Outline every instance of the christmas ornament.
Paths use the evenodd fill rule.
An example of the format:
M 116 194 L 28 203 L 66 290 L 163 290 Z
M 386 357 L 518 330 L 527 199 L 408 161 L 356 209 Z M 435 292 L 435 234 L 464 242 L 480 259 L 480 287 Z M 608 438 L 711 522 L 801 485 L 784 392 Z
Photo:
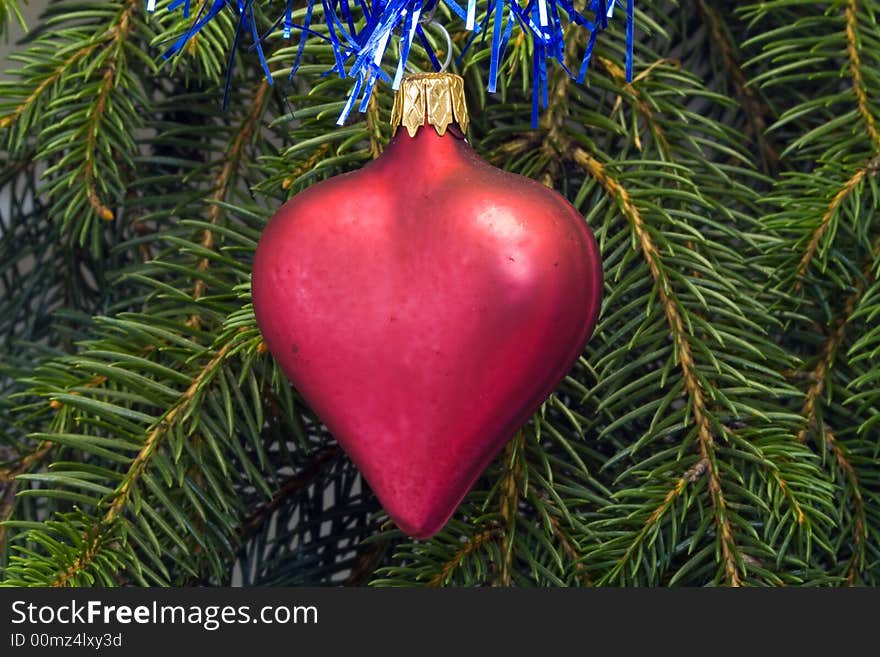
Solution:
M 490 63 L 487 90 L 495 93 L 500 68 L 514 30 L 522 30 L 531 41 L 528 51 L 532 54 L 533 97 L 532 122 L 536 128 L 539 107 L 547 107 L 547 63 L 555 59 L 571 77 L 583 82 L 598 34 L 607 27 L 617 5 L 626 9 L 626 81 L 632 81 L 634 0 L 587 0 L 579 10 L 571 0 L 486 0 L 480 9 L 482 17 L 478 22 L 477 0 L 467 0 L 465 8 L 454 0 L 335 0 L 321 0 L 319 10 L 315 13 L 316 0 L 305 0 L 300 22 L 294 22 L 293 0 L 279 4 L 285 9 L 269 30 L 261 35 L 257 26 L 252 0 L 208 0 L 203 2 L 191 25 L 165 52 L 166 59 L 179 53 L 189 41 L 228 6 L 237 16 L 237 25 L 229 60 L 224 105 L 229 91 L 236 46 L 244 35 L 249 35 L 267 81 L 274 82 L 264 51 L 264 41 L 280 27 L 283 39 L 290 39 L 294 32 L 299 32 L 299 43 L 287 78 L 292 78 L 301 63 L 307 39 L 327 41 L 333 49 L 336 62 L 331 72 L 352 80 L 351 92 L 337 122 L 342 125 L 360 97 L 359 111 L 364 112 L 377 81 L 382 79 L 398 90 L 414 40 L 423 46 L 435 70 L 442 69 L 426 35 L 423 24 L 436 19 L 438 7 L 442 5 L 473 34 L 462 55 L 480 34 L 485 41 L 490 31 Z M 585 30 L 588 35 L 579 68 L 569 70 L 565 63 L 566 34 L 583 35 Z M 398 53 L 393 80 L 382 68 L 394 30 L 397 34 Z M 190 16 L 190 0 L 172 0 L 168 7 L 172 11 L 182 7 L 185 18 Z M 156 0 L 147 0 L 147 11 L 156 9 Z
M 288 377 L 353 460 L 394 522 L 411 537 L 428 538 L 441 528 L 490 460 L 529 418 L 573 364 L 595 325 L 601 297 L 602 273 L 597 246 L 581 215 L 555 192 L 530 179 L 499 170 L 480 159 L 463 137 L 468 122 L 461 77 L 449 74 L 423 74 L 405 78 L 396 97 L 393 115 L 396 134 L 383 155 L 362 169 L 318 183 L 287 202 L 268 223 L 257 248 L 252 277 L 254 311 L 266 344 Z

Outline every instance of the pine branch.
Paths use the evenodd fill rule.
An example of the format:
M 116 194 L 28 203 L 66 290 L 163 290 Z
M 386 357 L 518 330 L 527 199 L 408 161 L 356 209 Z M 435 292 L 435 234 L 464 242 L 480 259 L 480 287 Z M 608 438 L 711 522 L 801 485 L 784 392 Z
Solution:
M 460 567 L 469 557 L 482 548 L 489 542 L 497 539 L 499 534 L 498 528 L 489 528 L 472 536 L 462 543 L 459 549 L 442 566 L 434 577 L 429 581 L 428 585 L 432 587 L 437 587 L 445 585 L 450 579 L 455 570 Z
M 559 542 L 565 554 L 573 565 L 575 571 L 580 582 L 584 586 L 593 586 L 593 581 L 586 569 L 580 558 L 581 550 L 574 543 L 571 537 L 564 531 L 559 519 L 556 515 L 550 514 L 548 516 L 554 538 Z M 545 505 L 552 504 L 545 494 L 542 493 L 533 487 L 530 487 L 533 498 L 534 497 L 540 498 Z
M 685 490 L 688 480 L 686 476 L 682 476 L 676 483 L 663 497 L 662 501 L 650 514 L 635 537 L 628 545 L 625 551 L 608 573 L 607 577 L 611 579 L 620 575 L 624 568 L 630 565 L 631 560 L 636 556 L 650 536 L 655 535 L 658 530 L 661 522 Z
M 619 202 L 622 211 L 630 223 L 656 286 L 676 348 L 679 363 L 691 401 L 690 405 L 693 418 L 698 430 L 698 441 L 701 460 L 706 463 L 709 488 L 714 509 L 727 584 L 740 587 L 741 581 L 736 555 L 738 551 L 734 541 L 732 528 L 726 514 L 726 503 L 715 458 L 715 438 L 707 411 L 706 392 L 700 377 L 696 374 L 694 361 L 680 307 L 672 294 L 672 285 L 660 265 L 662 258 L 645 226 L 641 211 L 632 201 L 628 191 L 614 179 L 600 163 L 582 149 L 576 148 L 572 154 L 573 160 L 598 181 L 607 192 Z M 671 503 L 681 492 L 681 485 L 677 484 L 670 492 L 664 505 Z
M 798 441 L 805 442 L 810 432 L 817 428 L 817 421 L 818 407 L 826 385 L 827 379 L 835 358 L 844 341 L 847 325 L 863 292 L 864 284 L 862 279 L 857 279 L 855 283 L 855 291 L 844 300 L 843 307 L 840 315 L 834 324 L 826 340 L 816 364 L 808 374 L 808 379 L 812 382 L 806 393 L 801 413 L 804 418 L 804 425 L 796 437 Z
M 880 154 L 868 160 L 865 165 L 857 169 L 832 198 L 818 225 L 813 231 L 797 270 L 797 278 L 802 279 L 808 270 L 823 238 L 830 226 L 832 221 L 841 205 L 853 194 L 866 179 L 871 179 L 880 172 Z M 798 288 L 802 284 L 800 280 L 797 284 Z
M 26 113 L 34 112 L 35 104 L 40 100 L 44 93 L 54 85 L 78 63 L 82 60 L 87 59 L 95 50 L 103 45 L 102 41 L 89 43 L 77 49 L 57 66 L 52 73 L 43 79 L 22 102 L 17 105 L 13 111 L 0 117 L 0 129 L 5 129 L 11 127 Z
M 209 208 L 209 223 L 214 227 L 219 221 L 223 210 L 222 203 L 226 201 L 230 188 L 234 183 L 236 174 L 244 158 L 245 149 L 258 129 L 259 122 L 262 117 L 271 86 L 267 80 L 263 80 L 256 89 L 250 111 L 241 124 L 224 155 L 224 162 L 216 179 L 212 198 L 213 202 Z M 206 250 L 214 249 L 214 231 L 207 227 L 202 231 L 201 247 Z M 198 301 L 206 292 L 206 284 L 203 277 L 198 277 L 193 292 L 193 300 Z M 196 269 L 198 274 L 204 273 L 210 265 L 210 259 L 204 256 L 199 262 Z M 198 327 L 201 321 L 196 314 L 190 320 L 192 326 Z
M 765 101 L 750 84 L 742 67 L 740 58 L 717 4 L 714 0 L 701 0 L 697 4 L 698 9 L 708 24 L 712 38 L 709 44 L 719 50 L 732 87 L 745 115 L 747 134 L 758 142 L 764 161 L 773 168 L 778 163 L 779 155 L 769 140 L 766 133 L 770 118 L 774 113 Z
M 51 582 L 50 586 L 57 588 L 62 588 L 68 586 L 75 577 L 88 568 L 100 553 L 101 542 L 100 539 L 100 528 L 92 526 L 82 538 L 82 547 L 79 555 L 69 568 L 61 573 Z
M 880 93 L 880 84 L 871 72 L 878 62 L 874 48 L 861 48 L 860 42 L 872 43 L 876 29 L 871 20 L 863 21 L 863 16 L 872 14 L 871 1 L 847 1 L 827 4 L 828 13 L 822 14 L 820 6 L 805 1 L 792 3 L 772 2 L 753 5 L 745 10 L 754 24 L 761 20 L 778 20 L 778 27 L 756 35 L 747 45 L 763 45 L 763 52 L 749 63 L 753 67 L 764 66 L 751 82 L 773 91 L 789 106 L 770 129 L 776 132 L 788 131 L 792 137 L 782 156 L 793 170 L 777 182 L 777 192 L 772 201 L 799 198 L 799 203 L 779 203 L 780 211 L 768 219 L 768 226 L 791 236 L 801 253 L 794 278 L 795 290 L 801 290 L 803 280 L 817 254 L 827 257 L 842 222 L 857 220 L 864 183 L 877 175 L 877 148 L 875 118 L 871 110 L 872 94 Z M 811 84 L 811 94 L 789 93 L 802 84 Z M 839 52 L 846 53 L 845 65 L 840 67 Z M 781 271 L 790 272 L 793 268 L 786 265 Z M 801 57 L 802 51 L 811 53 L 807 58 Z M 791 248 L 781 242 L 780 249 Z M 869 140 L 863 139 L 867 129 Z
M 861 486 L 855 469 L 852 464 L 851 460 L 845 449 L 836 439 L 833 433 L 827 427 L 824 432 L 824 436 L 832 451 L 838 466 L 842 471 L 850 486 L 852 503 L 855 514 L 855 520 L 852 530 L 854 550 L 847 569 L 847 581 L 851 586 L 856 584 L 857 571 L 864 561 L 866 552 L 865 543 L 867 536 L 867 520 Z
M 230 341 L 223 345 L 201 369 L 177 401 L 154 425 L 147 435 L 138 453 L 129 465 L 119 484 L 108 498 L 108 509 L 98 521 L 87 525 L 80 541 L 81 548 L 79 555 L 71 565 L 51 580 L 50 587 L 67 586 L 93 565 L 93 561 L 101 552 L 101 548 L 108 541 L 116 522 L 127 509 L 134 487 L 142 477 L 162 441 L 186 415 L 193 401 L 210 379 L 215 376 L 235 342 Z M 45 440 L 52 441 L 55 436 L 48 435 Z
M 8 99 L 2 105 L 13 109 L 0 119 L 0 127 L 6 128 L 10 149 L 14 152 L 36 144 L 36 159 L 47 167 L 43 175 L 50 180 L 43 190 L 52 202 L 52 212 L 65 232 L 77 235 L 80 245 L 89 241 L 93 255 L 101 251 L 101 222 L 112 221 L 119 211 L 113 209 L 126 186 L 123 170 L 133 171 L 137 148 L 132 135 L 144 121 L 135 104 L 143 100 L 126 59 L 139 25 L 135 14 L 142 8 L 139 0 L 108 4 L 89 13 L 73 13 L 68 26 L 44 33 L 22 57 L 26 64 L 20 75 L 22 82 L 3 83 Z M 32 128 L 37 120 L 48 121 L 46 129 L 33 133 Z
M 609 59 L 599 56 L 598 61 L 624 93 L 616 98 L 615 111 L 620 111 L 623 105 L 624 96 L 628 97 L 629 102 L 635 107 L 644 120 L 650 132 L 656 140 L 658 153 L 665 160 L 670 159 L 669 143 L 663 130 L 656 119 L 654 111 L 640 92 L 637 83 L 649 77 L 653 69 L 659 66 L 670 64 L 675 65 L 671 60 L 661 59 L 657 60 L 648 66 L 635 77 L 632 84 L 627 83 L 625 72 L 622 68 Z M 639 133 L 635 132 L 633 136 L 633 142 L 638 150 L 644 150 Z
M 216 373 L 234 344 L 233 342 L 226 342 L 199 372 L 179 400 L 161 419 L 148 435 L 140 451 L 132 462 L 121 484 L 111 497 L 110 506 L 103 518 L 102 525 L 110 525 L 125 509 L 134 483 L 140 478 L 155 451 L 163 438 L 185 414 L 196 395 L 202 388 Z

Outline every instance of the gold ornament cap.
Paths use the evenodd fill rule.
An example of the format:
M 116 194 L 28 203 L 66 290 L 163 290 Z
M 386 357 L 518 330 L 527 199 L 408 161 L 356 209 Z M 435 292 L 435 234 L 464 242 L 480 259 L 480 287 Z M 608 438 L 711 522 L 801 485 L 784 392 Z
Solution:
M 425 125 L 432 125 L 439 135 L 443 136 L 450 124 L 457 123 L 463 134 L 466 132 L 469 119 L 465 99 L 463 77 L 450 73 L 420 73 L 404 77 L 394 99 L 391 121 L 392 130 L 395 134 L 399 126 L 405 126 L 410 137 L 414 137 L 419 128 Z

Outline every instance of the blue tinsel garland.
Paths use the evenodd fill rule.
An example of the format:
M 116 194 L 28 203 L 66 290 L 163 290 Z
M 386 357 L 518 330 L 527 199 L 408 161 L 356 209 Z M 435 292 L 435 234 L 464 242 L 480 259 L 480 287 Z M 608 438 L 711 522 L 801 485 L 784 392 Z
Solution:
M 360 97 L 359 111 L 365 111 L 376 82 L 382 78 L 396 90 L 401 80 L 413 40 L 417 38 L 425 48 L 434 67 L 439 70 L 440 66 L 429 44 L 420 20 L 425 15 L 431 15 L 439 2 L 443 3 L 476 35 L 485 31 L 489 21 L 493 22 L 488 92 L 496 91 L 500 64 L 514 28 L 524 30 L 533 41 L 533 100 L 532 123 L 536 127 L 539 107 L 547 107 L 547 63 L 554 58 L 571 77 L 583 82 L 597 36 L 607 25 L 617 3 L 626 9 L 626 75 L 629 82 L 632 78 L 634 0 L 582 0 L 586 6 L 581 10 L 575 8 L 573 0 L 488 0 L 485 18 L 480 26 L 476 22 L 477 0 L 468 0 L 465 8 L 453 0 L 353 0 L 365 19 L 359 29 L 354 20 L 351 0 L 308 0 L 302 25 L 292 22 L 293 0 L 286 0 L 284 11 L 269 33 L 280 25 L 283 37 L 287 39 L 297 30 L 300 36 L 297 52 L 290 71 L 291 78 L 299 67 L 307 39 L 311 36 L 331 42 L 335 57 L 333 71 L 342 78 L 353 78 L 352 90 L 337 122 L 342 125 Z M 230 70 L 238 40 L 242 32 L 249 33 L 266 77 L 272 84 L 272 79 L 262 46 L 265 37 L 258 34 L 251 0 L 207 0 L 190 27 L 164 54 L 167 59 L 178 53 L 191 38 L 228 6 L 239 17 L 230 59 Z M 589 38 L 576 77 L 564 62 L 564 27 L 569 24 L 580 25 L 589 32 Z M 393 79 L 383 71 L 382 66 L 393 31 L 399 27 L 399 54 Z M 313 29 L 313 8 L 320 1 L 327 34 L 320 34 Z M 190 0 L 173 0 L 168 10 L 176 10 L 182 6 L 185 17 L 190 15 Z M 155 10 L 155 0 L 148 0 L 148 11 Z

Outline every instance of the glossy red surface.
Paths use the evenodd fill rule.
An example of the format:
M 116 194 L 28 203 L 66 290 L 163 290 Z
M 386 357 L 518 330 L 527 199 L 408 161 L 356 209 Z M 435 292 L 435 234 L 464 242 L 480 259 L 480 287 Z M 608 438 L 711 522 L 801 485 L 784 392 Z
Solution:
M 280 366 L 356 464 L 394 522 L 411 537 L 427 538 L 441 529 L 470 487 L 495 455 L 543 401 L 576 360 L 595 325 L 602 292 L 602 270 L 596 244 L 579 213 L 558 194 L 529 179 L 502 171 L 481 160 L 467 143 L 449 133 L 442 138 L 426 126 L 411 139 L 402 128 L 382 156 L 361 170 L 318 183 L 286 203 L 266 226 L 257 250 L 252 276 L 255 313 L 265 341 Z

